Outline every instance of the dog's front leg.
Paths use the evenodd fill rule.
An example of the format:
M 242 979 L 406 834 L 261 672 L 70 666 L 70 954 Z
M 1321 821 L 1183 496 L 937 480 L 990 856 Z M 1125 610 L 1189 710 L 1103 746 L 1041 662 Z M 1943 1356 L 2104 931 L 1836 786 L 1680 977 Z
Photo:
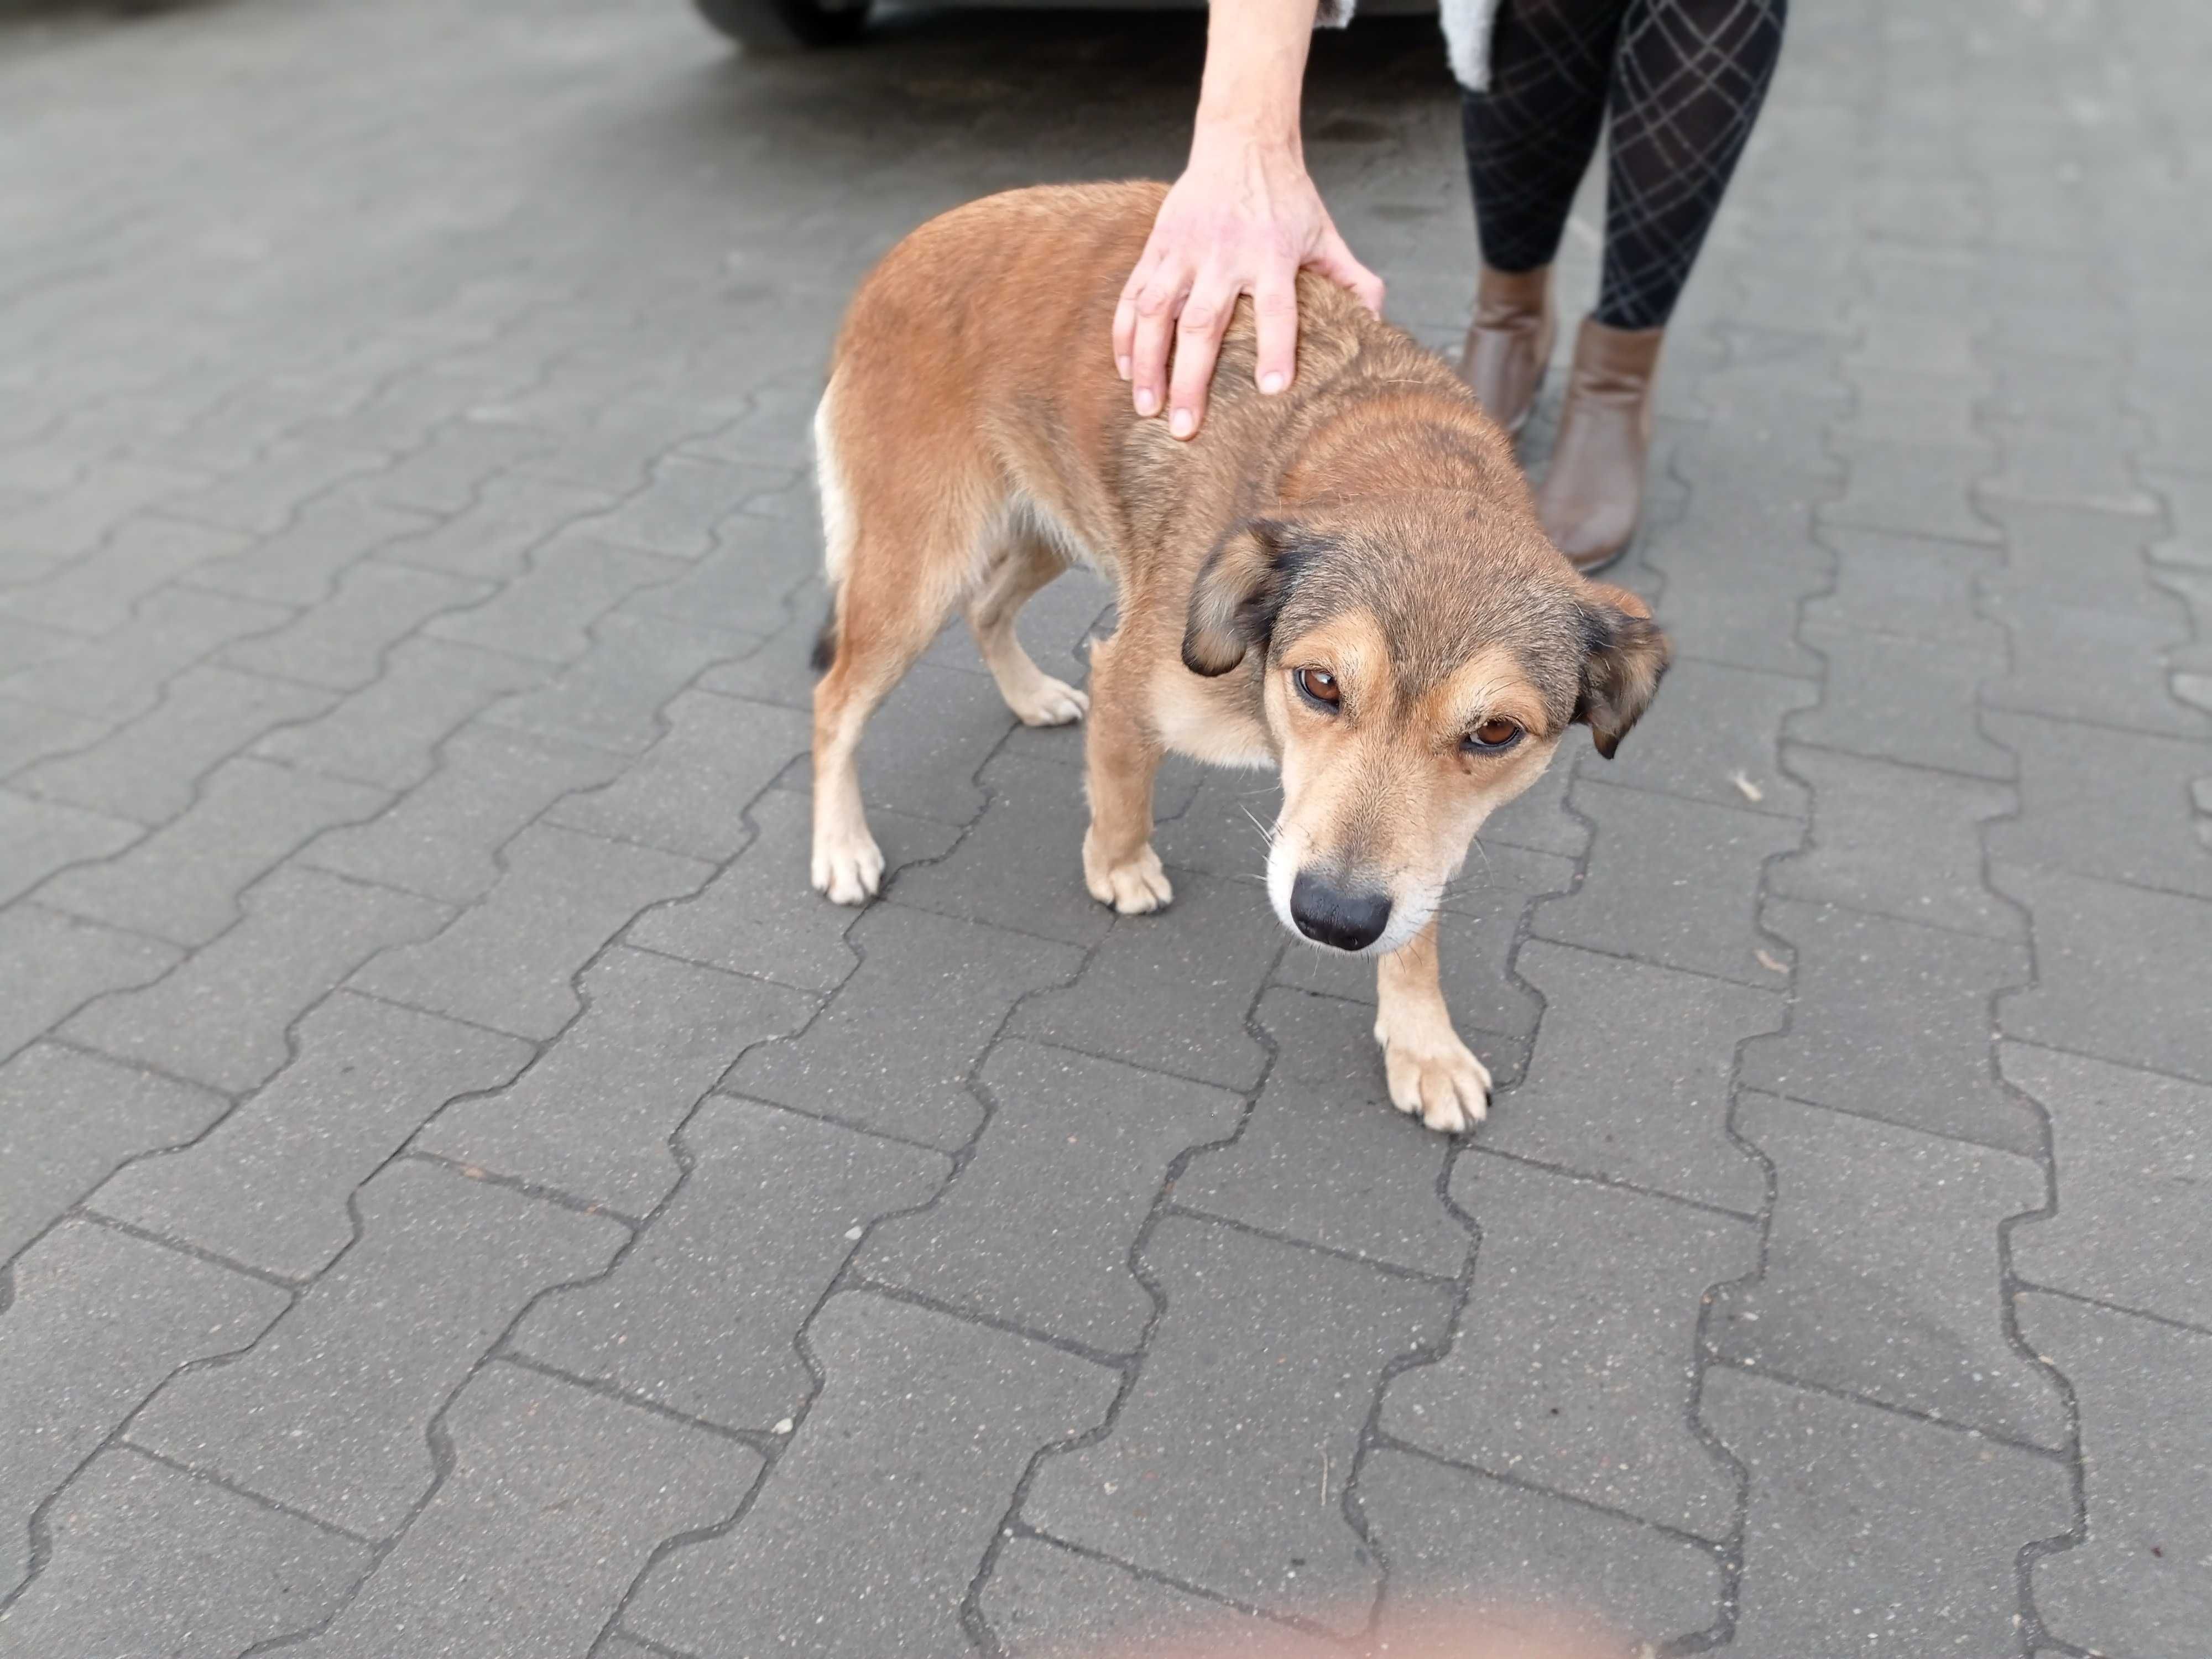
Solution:
M 1117 671 L 1116 639 L 1097 643 L 1091 653 L 1091 706 L 1086 750 L 1086 782 L 1091 817 L 1082 849 L 1086 885 L 1092 896 L 1125 915 L 1153 911 L 1170 902 L 1173 890 L 1149 839 L 1153 827 L 1152 790 L 1162 750 L 1141 717 L 1133 677 Z
M 1383 1048 L 1389 1093 L 1394 1104 L 1434 1130 L 1455 1133 L 1468 1130 L 1485 1118 L 1492 1079 L 1486 1067 L 1455 1034 L 1441 991 L 1437 936 L 1438 919 L 1435 917 L 1401 951 L 1378 958 L 1376 1040 Z

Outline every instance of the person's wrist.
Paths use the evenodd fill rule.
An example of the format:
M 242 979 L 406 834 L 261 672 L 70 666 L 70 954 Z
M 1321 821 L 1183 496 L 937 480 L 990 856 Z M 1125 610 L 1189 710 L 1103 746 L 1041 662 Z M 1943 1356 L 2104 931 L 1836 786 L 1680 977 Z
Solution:
M 1297 112 L 1232 105 L 1212 110 L 1201 104 L 1194 126 L 1192 160 L 1231 154 L 1255 154 L 1265 159 L 1282 159 L 1302 164 L 1302 143 Z

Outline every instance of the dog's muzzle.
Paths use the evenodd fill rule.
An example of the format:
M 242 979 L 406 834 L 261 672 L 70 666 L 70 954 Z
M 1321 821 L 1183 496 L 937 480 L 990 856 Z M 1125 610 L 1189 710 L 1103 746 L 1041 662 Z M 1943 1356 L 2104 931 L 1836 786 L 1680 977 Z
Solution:
M 1319 944 L 1346 951 L 1361 951 L 1382 936 L 1389 921 L 1393 906 L 1390 895 L 1382 892 L 1345 892 L 1310 872 L 1298 873 L 1290 896 L 1290 915 L 1299 933 Z

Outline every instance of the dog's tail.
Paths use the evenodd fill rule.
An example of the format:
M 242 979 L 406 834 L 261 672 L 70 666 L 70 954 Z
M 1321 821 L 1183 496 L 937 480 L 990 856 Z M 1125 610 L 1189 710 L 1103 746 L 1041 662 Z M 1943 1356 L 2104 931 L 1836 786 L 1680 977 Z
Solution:
M 836 605 L 834 596 L 813 643 L 810 659 L 811 667 L 818 674 L 826 672 L 835 665 L 838 644 Z

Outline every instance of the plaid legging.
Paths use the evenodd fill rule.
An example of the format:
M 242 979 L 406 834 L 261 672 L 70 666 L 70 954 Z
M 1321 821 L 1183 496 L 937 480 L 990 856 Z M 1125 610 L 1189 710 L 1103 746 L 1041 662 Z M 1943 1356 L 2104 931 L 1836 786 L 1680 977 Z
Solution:
M 1681 292 L 1765 97 L 1779 52 L 1788 0 L 1504 0 L 1491 41 L 1487 90 L 1462 90 L 1462 125 L 1482 253 L 1493 268 L 1518 272 L 1548 264 L 1555 255 L 1577 187 L 1604 126 L 1608 141 L 1605 245 L 1597 319 L 1616 328 L 1642 329 L 1666 323 Z

